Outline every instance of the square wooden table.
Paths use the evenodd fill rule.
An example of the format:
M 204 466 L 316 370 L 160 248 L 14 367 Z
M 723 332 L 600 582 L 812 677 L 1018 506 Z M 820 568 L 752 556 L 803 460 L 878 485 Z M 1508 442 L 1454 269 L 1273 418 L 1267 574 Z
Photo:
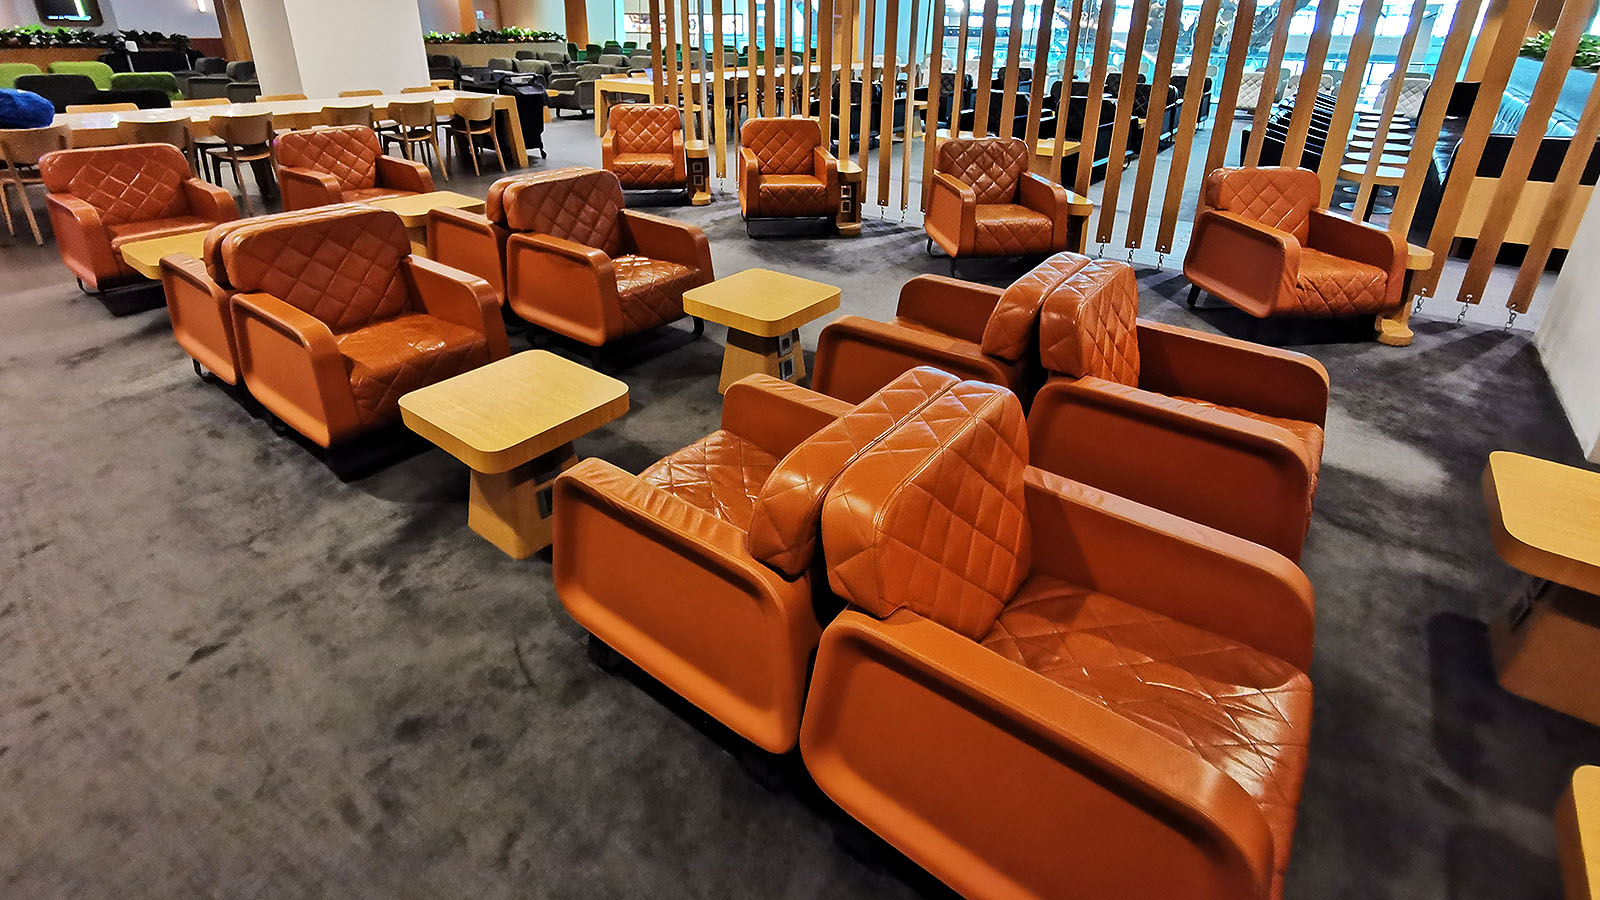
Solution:
M 429 213 L 436 209 L 456 209 L 480 213 L 485 207 L 485 200 L 446 190 L 404 196 L 365 201 L 368 205 L 397 212 L 407 229 L 413 245 L 413 252 L 423 256 L 427 256 L 426 237 L 426 227 Z
M 719 389 L 723 393 L 734 383 L 747 375 L 763 373 L 794 382 L 806 375 L 798 327 L 840 307 L 840 288 L 763 268 L 752 268 L 684 292 L 683 305 L 686 313 L 729 327 Z
M 1531 576 L 1515 597 L 1508 613 L 1491 623 L 1490 632 L 1498 680 L 1509 692 L 1595 724 L 1600 724 L 1600 602 L 1600 492 L 1600 473 L 1511 452 L 1492 452 L 1482 480 L 1491 534 L 1496 550 L 1507 563 Z
M 470 466 L 469 527 L 513 558 L 523 559 L 551 544 L 552 484 L 557 475 L 577 462 L 573 440 L 622 416 L 629 407 L 627 384 L 546 351 L 529 350 L 406 394 L 399 401 L 403 421 L 411 429 Z
M 1568 898 L 1600 898 L 1600 766 L 1588 765 L 1577 769 L 1556 808 L 1555 819 L 1558 853 Z
M 198 258 L 202 257 L 205 238 L 213 225 L 207 225 L 193 231 L 149 239 L 134 241 L 124 244 L 118 250 L 124 262 L 135 271 L 149 279 L 160 280 L 160 260 L 169 255 L 183 253 Z

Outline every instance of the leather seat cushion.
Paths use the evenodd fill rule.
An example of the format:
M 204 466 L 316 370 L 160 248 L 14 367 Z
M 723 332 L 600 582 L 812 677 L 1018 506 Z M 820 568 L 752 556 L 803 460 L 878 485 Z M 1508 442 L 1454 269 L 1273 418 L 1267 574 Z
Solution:
M 983 641 L 983 645 L 1191 751 L 1234 780 L 1258 803 L 1274 838 L 1275 896 L 1281 895 L 1281 878 L 1287 864 L 1307 759 L 1313 693 L 1309 677 L 1289 663 L 1227 639 L 1105 595 L 1045 576 L 1033 576 L 1007 605 Z
M 131 242 L 189 232 L 219 224 L 211 220 L 195 216 L 184 216 L 172 217 L 105 225 L 112 247 L 115 249 Z
M 411 196 L 416 192 L 379 187 L 346 190 L 341 193 L 340 198 L 341 202 L 361 202 L 398 197 Z
M 364 425 L 399 419 L 398 400 L 404 394 L 490 362 L 486 338 L 481 332 L 423 314 L 406 314 L 335 336 L 339 351 L 344 357 L 357 410 Z
M 757 194 L 759 215 L 765 217 L 803 217 L 832 215 L 837 211 L 830 206 L 826 182 L 810 175 L 763 175 L 758 183 Z
M 682 296 L 684 291 L 699 284 L 699 273 L 696 268 L 636 255 L 623 255 L 612 260 L 621 312 L 630 333 L 647 330 L 683 317 Z
M 1300 299 L 1300 309 L 1280 310 L 1292 314 L 1329 317 L 1377 313 L 1386 307 L 1387 273 L 1378 267 L 1339 257 L 1307 247 L 1302 247 L 1296 285 Z
M 673 160 L 669 155 L 634 153 L 622 153 L 613 158 L 611 168 L 625 187 L 644 187 L 648 188 L 677 186 L 680 182 L 675 177 Z
M 747 532 L 753 516 L 755 497 L 778 464 L 778 459 L 755 444 L 732 432 L 719 430 L 651 465 L 639 476 L 641 480 Z
M 984 255 L 1020 255 L 1049 252 L 1059 248 L 1052 248 L 1053 223 L 1047 215 L 1017 204 L 980 204 L 975 209 L 975 252 Z
M 1303 446 L 1311 478 L 1311 489 L 1314 496 L 1317 483 L 1324 443 L 1324 432 L 1322 428 L 1311 422 L 1267 415 L 1237 407 L 1225 406 L 1194 398 L 1179 396 L 1174 399 L 1228 412 L 1258 421 L 1278 426 L 1290 432 Z

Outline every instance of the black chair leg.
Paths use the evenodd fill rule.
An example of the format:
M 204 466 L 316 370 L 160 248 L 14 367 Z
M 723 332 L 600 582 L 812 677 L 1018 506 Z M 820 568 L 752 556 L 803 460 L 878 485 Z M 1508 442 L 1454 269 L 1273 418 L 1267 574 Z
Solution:
M 692 317 L 693 325 L 692 334 L 697 337 L 704 335 L 705 325 L 704 319 L 700 317 Z
M 1192 309 L 1196 308 L 1199 298 L 1202 289 L 1197 285 L 1191 285 L 1187 300 L 1188 307 Z

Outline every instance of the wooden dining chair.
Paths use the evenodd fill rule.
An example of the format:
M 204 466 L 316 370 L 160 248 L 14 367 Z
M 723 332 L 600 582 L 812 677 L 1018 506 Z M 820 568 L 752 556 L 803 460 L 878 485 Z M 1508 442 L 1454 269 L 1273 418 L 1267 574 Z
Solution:
M 356 90 L 348 90 L 339 92 L 337 96 L 341 98 L 376 96 L 382 96 L 384 91 L 376 89 L 358 89 Z
M 436 92 L 441 90 L 440 86 L 436 84 L 429 85 L 406 87 L 402 89 L 401 94 L 425 93 Z
M 462 143 L 458 146 L 470 155 L 475 176 L 481 174 L 478 156 L 478 139 L 488 137 L 503 172 L 507 170 L 495 120 L 495 98 L 492 94 L 479 97 L 457 97 L 453 104 L 453 117 L 447 130 Z
M 178 148 L 188 161 L 192 172 L 199 171 L 197 146 L 193 137 L 190 120 L 185 117 L 152 121 L 120 121 L 117 128 L 118 142 L 123 144 L 164 143 Z
M 374 109 L 370 103 L 362 105 L 340 105 L 324 106 L 321 112 L 322 124 L 335 127 L 354 125 L 375 128 Z
M 65 107 L 66 114 L 122 112 L 136 111 L 140 108 L 136 104 L 129 102 L 121 102 L 117 103 L 83 104 L 70 104 Z
M 172 101 L 172 108 L 188 108 L 214 106 L 225 106 L 231 103 L 226 97 L 213 97 L 209 98 L 181 99 Z
M 416 146 L 420 155 L 419 160 L 425 162 L 430 151 L 446 181 L 450 180 L 449 172 L 439 145 L 438 122 L 435 103 L 431 100 L 393 101 L 387 108 L 386 115 L 395 127 L 379 132 L 385 147 L 391 142 L 399 143 L 402 154 L 407 160 L 412 159 L 411 147 Z
M 7 195 L 11 186 L 16 188 L 24 214 L 37 244 L 43 246 L 42 236 L 26 190 L 27 186 L 41 183 L 38 167 L 39 160 L 48 153 L 69 148 L 71 143 L 71 129 L 63 124 L 31 129 L 0 129 L 0 213 L 4 213 L 9 233 L 16 236 Z
M 272 193 L 268 187 L 272 182 L 273 155 L 271 143 L 275 136 L 271 114 L 262 113 L 242 116 L 214 116 L 209 121 L 210 130 L 222 143 L 220 147 L 206 147 L 205 152 L 211 159 L 213 170 L 220 177 L 220 164 L 230 164 L 247 216 L 254 213 L 243 181 L 240 167 L 242 163 L 251 163 L 264 202 Z
M 302 93 L 280 93 L 282 94 L 264 95 L 257 98 L 257 102 L 299 101 L 303 101 L 308 99 L 306 95 Z

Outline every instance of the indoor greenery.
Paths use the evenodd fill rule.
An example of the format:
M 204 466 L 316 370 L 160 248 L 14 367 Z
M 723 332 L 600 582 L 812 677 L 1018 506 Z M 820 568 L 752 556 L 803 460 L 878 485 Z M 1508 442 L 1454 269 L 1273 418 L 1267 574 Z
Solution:
M 116 48 L 131 40 L 144 47 L 157 46 L 188 47 L 189 39 L 186 35 L 134 30 L 99 32 L 90 29 L 31 25 L 0 28 L 0 48 Z
M 1588 69 L 1600 68 L 1600 35 L 1588 34 L 1580 37 L 1578 46 L 1572 64 L 1573 68 Z M 1547 56 L 1553 33 L 1547 31 L 1529 37 L 1523 44 L 1520 51 L 1521 56 L 1542 60 Z
M 565 43 L 565 36 L 554 32 L 513 27 L 497 29 L 480 29 L 469 33 L 428 31 L 424 36 L 425 43 L 470 43 L 483 44 L 508 43 L 553 42 Z

